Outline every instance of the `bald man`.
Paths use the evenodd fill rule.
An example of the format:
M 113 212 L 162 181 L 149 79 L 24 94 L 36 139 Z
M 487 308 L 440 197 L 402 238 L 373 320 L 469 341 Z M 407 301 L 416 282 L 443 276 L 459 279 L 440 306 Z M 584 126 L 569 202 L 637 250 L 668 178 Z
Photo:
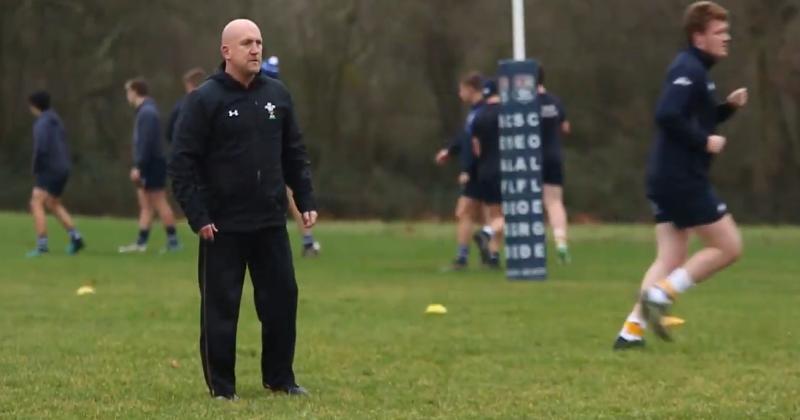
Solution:
M 217 72 L 188 96 L 177 128 L 169 170 L 176 197 L 186 215 L 192 230 L 200 235 L 199 268 L 199 283 L 201 295 L 201 326 L 200 349 L 205 379 L 212 398 L 237 400 L 235 384 L 236 331 L 245 270 L 249 268 L 257 314 L 262 326 L 262 385 L 270 391 L 292 395 L 307 395 L 306 390 L 296 384 L 293 369 L 298 291 L 286 225 L 286 186 L 291 188 L 306 227 L 313 227 L 317 217 L 313 195 L 309 160 L 296 119 L 290 94 L 281 82 L 261 74 L 262 38 L 258 26 L 251 21 L 240 19 L 229 23 L 223 30 L 221 52 L 224 61 Z

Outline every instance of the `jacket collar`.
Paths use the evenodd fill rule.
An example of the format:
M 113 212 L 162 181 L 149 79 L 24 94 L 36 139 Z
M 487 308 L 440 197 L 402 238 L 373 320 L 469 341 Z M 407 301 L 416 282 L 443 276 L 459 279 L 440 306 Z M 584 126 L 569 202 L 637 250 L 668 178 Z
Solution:
M 225 71 L 225 62 L 223 61 L 219 66 L 217 72 L 213 74 L 210 78 L 220 83 L 228 89 L 247 90 L 252 90 L 259 87 L 266 82 L 266 77 L 260 72 L 256 75 L 250 85 L 246 87 L 244 86 Z
M 712 67 L 716 64 L 716 59 L 712 56 L 706 52 L 692 45 L 688 49 L 689 54 L 695 57 L 700 61 L 701 61 L 706 69 L 710 69 Z

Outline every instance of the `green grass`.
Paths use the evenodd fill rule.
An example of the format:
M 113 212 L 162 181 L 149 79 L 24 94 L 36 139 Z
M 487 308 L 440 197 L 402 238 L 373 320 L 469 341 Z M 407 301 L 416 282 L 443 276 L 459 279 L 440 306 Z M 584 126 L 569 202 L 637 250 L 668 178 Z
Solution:
M 652 339 L 644 352 L 614 353 L 609 348 L 634 298 L 640 276 L 654 253 L 649 226 L 578 226 L 573 232 L 574 264 L 564 267 L 552 265 L 548 282 L 509 282 L 499 273 L 473 268 L 464 274 L 442 271 L 454 251 L 452 226 L 428 224 L 324 223 L 316 230 L 324 251 L 318 260 L 296 260 L 301 295 L 296 368 L 298 380 L 314 394 L 307 400 L 268 396 L 259 385 L 259 327 L 252 302 L 252 286 L 246 286 L 239 331 L 237 372 L 239 403 L 216 402 L 207 397 L 198 355 L 199 295 L 195 273 L 196 241 L 185 228 L 181 232 L 188 248 L 179 255 L 159 256 L 164 233 L 153 233 L 153 250 L 143 255 L 116 255 L 116 246 L 132 240 L 136 223 L 127 220 L 78 218 L 89 246 L 79 257 L 67 257 L 60 249 L 67 239 L 51 221 L 53 255 L 29 261 L 22 254 L 33 245 L 31 223 L 26 215 L 0 214 L 0 418 L 286 418 L 401 419 L 630 418 L 800 418 L 800 228 L 747 228 L 745 258 L 736 266 L 688 293 L 675 309 L 688 320 L 671 345 Z M 428 303 L 443 303 L 450 312 L 444 316 L 422 315 Z M 95 283 L 97 295 L 76 297 L 75 290 L 85 283 Z

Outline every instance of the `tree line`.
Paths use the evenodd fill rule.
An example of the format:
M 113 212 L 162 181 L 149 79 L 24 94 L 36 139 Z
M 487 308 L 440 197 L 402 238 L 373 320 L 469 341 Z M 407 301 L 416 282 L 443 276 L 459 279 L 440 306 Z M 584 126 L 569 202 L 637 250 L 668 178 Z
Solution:
M 455 166 L 440 168 L 433 164 L 433 154 L 459 130 L 465 112 L 456 95 L 459 77 L 471 69 L 493 75 L 498 61 L 511 55 L 510 2 L 477 0 L 233 0 L 229 1 L 131 0 L 3 0 L 0 18 L 0 175 L 6 184 L 0 195 L 0 209 L 25 209 L 30 189 L 31 120 L 25 99 L 33 89 L 49 89 L 68 130 L 74 165 L 65 200 L 82 213 L 132 215 L 136 200 L 127 180 L 130 158 L 133 112 L 124 99 L 123 81 L 138 75 L 147 78 L 164 119 L 182 92 L 180 74 L 197 65 L 211 72 L 219 65 L 219 32 L 231 18 L 247 16 L 261 25 L 266 54 L 281 57 L 281 77 L 292 92 L 313 161 L 316 188 L 324 215 L 351 218 L 449 218 L 457 192 Z M 613 221 L 649 221 L 649 209 L 643 196 L 644 165 L 653 134 L 653 111 L 667 64 L 684 44 L 680 19 L 687 0 L 636 2 L 625 0 L 530 0 L 526 2 L 527 52 L 547 69 L 547 88 L 563 99 L 574 133 L 564 140 L 567 205 L 575 219 Z M 731 12 L 733 41 L 731 58 L 712 71 L 720 94 L 743 85 L 750 89 L 751 104 L 722 129 L 730 144 L 714 165 L 713 178 L 739 220 L 756 223 L 800 222 L 800 116 L 800 0 L 721 1 Z

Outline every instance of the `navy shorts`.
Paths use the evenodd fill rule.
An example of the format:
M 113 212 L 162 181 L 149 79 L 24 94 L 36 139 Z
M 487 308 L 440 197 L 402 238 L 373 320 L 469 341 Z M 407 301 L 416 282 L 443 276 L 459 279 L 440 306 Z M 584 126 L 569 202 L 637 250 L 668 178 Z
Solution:
M 647 194 L 653 210 L 656 223 L 671 223 L 678 228 L 682 229 L 711 224 L 721 219 L 728 213 L 726 204 L 720 200 L 711 187 L 703 190 L 679 192 L 658 192 Z
M 68 180 L 68 172 L 63 174 L 37 174 L 35 180 L 35 186 L 45 191 L 52 196 L 57 198 L 62 195 Z
M 501 179 L 499 172 L 498 174 L 486 177 L 481 177 L 478 182 L 480 191 L 480 201 L 487 204 L 502 204 Z
M 564 182 L 563 164 L 560 158 L 549 158 L 545 157 L 542 172 L 543 183 L 545 184 L 562 186 Z
M 166 188 L 167 170 L 166 160 L 161 159 L 150 162 L 146 165 L 140 168 L 140 176 L 142 188 L 147 191 L 158 191 Z
M 469 180 L 466 184 L 462 186 L 461 192 L 461 196 L 476 200 L 481 200 L 481 194 L 480 187 L 478 182 L 477 175 L 471 171 Z

